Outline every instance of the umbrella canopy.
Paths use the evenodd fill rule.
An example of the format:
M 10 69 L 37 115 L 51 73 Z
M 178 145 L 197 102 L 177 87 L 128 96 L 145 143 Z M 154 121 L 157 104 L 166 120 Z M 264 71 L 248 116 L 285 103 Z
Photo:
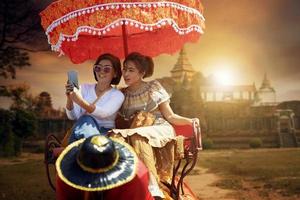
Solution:
M 96 59 L 101 53 L 111 53 L 123 59 L 130 52 L 135 51 L 153 57 L 163 53 L 171 54 L 181 49 L 186 42 L 196 42 L 203 32 L 204 26 L 203 8 L 199 0 L 148 1 L 150 0 L 131 1 L 133 0 L 115 2 L 104 0 L 59 0 L 49 5 L 45 10 L 40 13 L 42 23 L 52 50 L 57 51 L 68 56 L 73 63 L 81 63 L 88 59 Z

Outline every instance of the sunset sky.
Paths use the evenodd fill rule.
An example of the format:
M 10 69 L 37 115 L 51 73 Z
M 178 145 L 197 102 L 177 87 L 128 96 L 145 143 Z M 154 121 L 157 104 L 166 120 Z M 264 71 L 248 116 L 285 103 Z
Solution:
M 254 81 L 258 89 L 260 87 L 264 73 L 267 73 L 272 85 L 276 89 L 278 101 L 293 100 L 300 100 L 300 0 L 202 0 L 205 9 L 204 14 L 206 21 L 206 26 L 205 33 L 196 44 L 186 44 L 186 51 L 191 64 L 195 70 L 202 72 L 204 76 L 223 74 L 227 74 L 227 84 L 252 84 Z M 55 108 L 63 107 L 65 103 L 64 86 L 67 76 L 67 71 L 71 69 L 77 69 L 79 72 L 79 80 L 81 83 L 86 82 L 93 82 L 92 69 L 92 62 L 88 62 L 78 65 L 74 65 L 65 57 L 57 57 L 57 54 L 52 52 L 31 53 L 31 60 L 32 66 L 17 71 L 17 80 L 12 81 L 6 80 L 5 82 L 15 83 L 26 82 L 31 85 L 31 92 L 36 95 L 43 91 L 47 91 L 51 94 L 53 103 Z M 155 72 L 153 78 L 157 78 L 165 76 L 171 76 L 169 72 L 177 61 L 178 53 L 172 56 L 168 55 L 163 55 L 155 58 Z

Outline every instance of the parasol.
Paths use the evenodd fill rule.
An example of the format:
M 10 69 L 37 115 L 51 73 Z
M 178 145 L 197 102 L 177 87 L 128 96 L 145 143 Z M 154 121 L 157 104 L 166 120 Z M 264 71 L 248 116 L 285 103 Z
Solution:
M 42 25 L 45 30 L 51 49 L 69 57 L 73 63 L 81 63 L 89 59 L 96 59 L 101 53 L 111 53 L 123 59 L 130 52 L 135 51 L 149 56 L 154 57 L 163 53 L 172 54 L 181 49 L 186 42 L 197 42 L 204 29 L 204 24 L 203 9 L 200 0 L 148 1 L 150 0 L 130 1 L 121 0 L 118 2 L 114 2 L 106 0 L 61 0 L 51 3 L 45 10 L 40 13 Z

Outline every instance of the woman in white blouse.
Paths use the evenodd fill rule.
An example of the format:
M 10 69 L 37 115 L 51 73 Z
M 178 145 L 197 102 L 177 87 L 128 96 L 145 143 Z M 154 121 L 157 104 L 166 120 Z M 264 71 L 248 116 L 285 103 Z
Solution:
M 97 82 L 93 84 L 82 84 L 78 91 L 72 84 L 68 83 L 65 85 L 67 99 L 66 108 L 66 112 L 69 119 L 73 120 L 77 120 L 71 131 L 71 134 L 69 138 L 69 143 L 70 143 L 82 138 L 86 138 L 92 135 L 99 134 L 105 135 L 107 131 L 115 127 L 115 121 L 116 115 L 124 100 L 124 95 L 119 90 L 112 87 L 111 85 L 116 85 L 119 83 L 121 76 L 121 66 L 119 58 L 111 54 L 104 54 L 99 56 L 93 67 L 93 71 L 95 79 Z

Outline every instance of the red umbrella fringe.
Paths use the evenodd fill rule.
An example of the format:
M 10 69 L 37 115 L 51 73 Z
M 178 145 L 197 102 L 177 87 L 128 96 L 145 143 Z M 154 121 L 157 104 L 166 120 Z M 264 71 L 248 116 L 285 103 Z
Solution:
M 150 56 L 156 56 L 162 53 L 167 53 L 172 54 L 182 47 L 185 42 L 196 42 L 203 31 L 204 25 L 204 19 L 201 13 L 202 9 L 201 5 L 198 0 L 196 5 L 194 1 L 186 1 L 185 4 L 180 4 L 175 1 L 167 3 L 156 2 L 130 3 L 117 3 L 97 4 L 94 6 L 84 7 L 95 1 L 82 2 L 76 6 L 76 10 L 70 11 L 76 5 L 60 7 L 61 1 L 57 1 L 49 6 L 46 10 L 41 13 L 42 19 L 42 24 L 46 30 L 49 42 L 52 46 L 53 51 L 60 51 L 69 56 L 74 63 L 80 63 L 88 59 L 96 59 L 100 52 L 109 52 L 124 58 L 122 33 L 121 26 L 124 21 L 127 25 L 129 52 L 134 51 L 143 52 Z M 187 5 L 199 6 L 196 9 Z M 68 0 L 62 2 L 71 2 Z

